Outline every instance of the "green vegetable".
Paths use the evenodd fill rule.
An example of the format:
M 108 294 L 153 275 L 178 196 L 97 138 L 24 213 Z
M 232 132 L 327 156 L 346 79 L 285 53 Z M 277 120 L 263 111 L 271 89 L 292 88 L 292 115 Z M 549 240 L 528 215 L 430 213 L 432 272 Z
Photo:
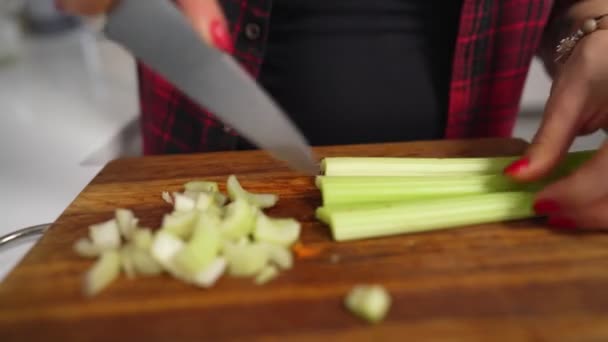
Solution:
M 257 216 L 254 233 L 254 236 L 257 241 L 263 241 L 284 246 L 289 246 L 296 242 L 299 237 L 301 228 L 300 223 L 296 220 L 292 218 L 271 218 L 260 211 Z
M 244 245 L 237 245 L 228 243 L 224 247 L 224 255 L 228 262 L 228 270 L 230 275 L 236 277 L 253 277 L 265 267 L 269 259 L 269 254 L 267 249 L 261 244 L 255 242 Z
M 115 219 L 114 219 L 98 224 L 90 225 L 89 232 L 90 238 L 92 242 L 95 246 L 101 250 L 118 249 L 121 243 L 121 238 L 118 225 Z
M 504 192 L 448 198 L 441 198 L 416 202 L 396 203 L 381 207 L 361 208 L 354 210 L 324 208 L 319 215 L 328 221 L 334 238 L 339 241 L 369 238 L 426 231 L 442 229 L 454 228 L 466 225 L 531 218 L 535 216 L 532 206 L 534 194 L 526 192 Z
M 251 233 L 254 227 L 255 217 L 255 210 L 248 202 L 241 198 L 238 198 L 226 206 L 225 216 L 220 224 L 220 229 L 223 237 L 232 240 L 237 240 Z
M 261 270 L 255 278 L 255 283 L 258 285 L 263 285 L 271 281 L 276 278 L 279 274 L 279 270 L 274 266 L 272 265 L 268 265 Z
M 383 202 L 405 201 L 409 200 L 413 201 L 431 198 L 444 198 L 464 195 L 479 194 L 494 192 L 517 191 L 530 191 L 539 189 L 544 184 L 532 183 L 518 183 L 503 175 L 463 175 L 453 176 L 448 175 L 440 177 L 432 176 L 319 176 L 317 182 L 322 192 L 323 205 Z
M 227 262 L 225 258 L 219 257 L 210 262 L 206 268 L 203 269 L 193 277 L 192 282 L 196 285 L 201 287 L 208 288 L 214 285 L 220 278 L 224 273 L 227 266 Z
M 205 192 L 212 193 L 219 192 L 219 186 L 217 182 L 205 181 L 191 181 L 184 184 L 184 187 L 186 191 L 198 192 Z
M 81 238 L 77 240 L 73 247 L 74 251 L 81 257 L 91 258 L 98 257 L 103 250 L 91 242 L 90 238 Z
M 257 194 L 251 193 L 243 189 L 236 176 L 230 175 L 227 181 L 227 191 L 231 200 L 243 199 L 249 202 L 250 204 L 260 208 L 268 208 L 272 207 L 276 204 L 278 200 L 278 196 L 273 194 Z
M 195 199 L 192 198 L 188 196 L 181 194 L 178 193 L 174 194 L 174 210 L 177 212 L 189 212 L 193 210 L 194 210 L 196 204 Z
M 121 267 L 121 260 L 119 252 L 116 250 L 106 250 L 101 255 L 97 262 L 93 266 L 85 275 L 83 290 L 86 296 L 93 296 L 98 294 L 113 282 L 119 276 Z
M 506 156 L 508 157 L 448 158 L 426 158 L 404 157 L 334 157 L 324 158 L 321 163 L 322 173 L 328 176 L 419 176 L 448 175 L 501 174 L 505 168 L 521 156 Z M 590 158 L 597 151 L 580 151 L 568 153 L 560 168 L 566 172 L 576 168 L 582 163 Z
M 355 315 L 373 324 L 380 322 L 385 318 L 391 305 L 391 299 L 389 294 L 381 285 L 356 285 L 347 295 L 344 302 L 347 309 L 351 311 Z
M 194 211 L 189 211 L 181 212 L 175 211 L 170 214 L 165 215 L 162 222 L 161 229 L 165 232 L 172 234 L 184 240 L 189 239 L 196 221 L 198 212 Z
M 210 214 L 202 214 L 199 218 L 194 229 L 191 239 L 187 243 L 185 247 L 176 253 L 173 262 L 182 274 L 187 274 L 192 276 L 208 266 L 217 256 L 221 248 L 222 244 L 221 235 L 219 229 L 219 218 Z
M 136 271 L 134 263 L 132 258 L 132 254 L 133 246 L 131 245 L 124 245 L 119 252 L 121 264 L 121 267 L 126 276 L 131 279 L 136 277 Z
M 162 274 L 163 270 L 162 266 L 154 259 L 150 253 L 149 249 L 144 249 L 134 248 L 130 250 L 130 256 L 136 274 L 141 275 L 148 276 L 152 276 Z
M 120 208 L 115 211 L 115 216 L 118 227 L 121 234 L 123 238 L 127 239 L 131 238 L 134 231 L 137 228 L 138 220 L 134 215 L 133 211 L 126 209 Z
M 291 250 L 287 247 L 279 245 L 272 243 L 267 243 L 261 242 L 260 244 L 266 248 L 268 254 L 269 262 L 275 265 L 284 270 L 289 269 L 293 267 L 293 256 Z
M 153 235 L 152 231 L 148 228 L 138 228 L 133 232 L 131 241 L 136 247 L 140 249 L 145 250 L 149 249 L 152 244 L 153 239 Z

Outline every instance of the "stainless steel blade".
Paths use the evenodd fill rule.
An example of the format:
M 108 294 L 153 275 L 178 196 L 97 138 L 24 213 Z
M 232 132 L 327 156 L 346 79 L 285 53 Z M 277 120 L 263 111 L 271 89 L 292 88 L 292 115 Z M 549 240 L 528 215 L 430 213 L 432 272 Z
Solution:
M 121 0 L 107 17 L 104 31 L 109 38 L 123 46 L 135 56 L 164 77 L 192 99 L 211 111 L 224 123 L 231 127 L 258 147 L 267 151 L 276 158 L 284 161 L 294 169 L 311 174 L 318 174 L 319 166 L 306 139 L 279 107 L 237 63 L 232 57 L 223 53 L 203 42 L 180 11 L 167 0 Z

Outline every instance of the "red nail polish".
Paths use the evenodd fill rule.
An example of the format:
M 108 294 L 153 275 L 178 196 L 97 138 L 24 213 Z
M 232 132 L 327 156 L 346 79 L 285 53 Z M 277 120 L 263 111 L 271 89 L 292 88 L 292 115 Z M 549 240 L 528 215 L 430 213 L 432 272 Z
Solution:
M 504 169 L 504 173 L 511 175 L 517 174 L 518 173 L 529 165 L 529 158 L 525 157 L 514 162 Z
M 548 224 L 555 227 L 559 228 L 568 229 L 576 229 L 577 227 L 576 223 L 572 220 L 568 218 L 564 217 L 550 217 L 548 220 Z
M 560 207 L 558 203 L 552 200 L 546 199 L 541 199 L 537 201 L 534 204 L 533 208 L 536 213 L 537 214 L 541 215 L 550 213 L 554 213 L 560 211 Z
M 215 19 L 211 24 L 210 30 L 213 43 L 216 47 L 228 53 L 233 53 L 233 45 L 232 40 L 228 31 L 221 21 Z

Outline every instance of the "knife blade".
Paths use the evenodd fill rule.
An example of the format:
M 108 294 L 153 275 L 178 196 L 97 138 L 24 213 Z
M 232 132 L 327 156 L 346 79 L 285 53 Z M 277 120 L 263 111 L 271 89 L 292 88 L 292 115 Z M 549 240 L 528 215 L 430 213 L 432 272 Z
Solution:
M 319 165 L 307 140 L 278 105 L 242 68 L 232 57 L 206 44 L 198 35 L 178 8 L 167 0 L 120 0 L 106 17 L 103 31 L 108 38 L 122 46 L 137 58 L 160 74 L 194 101 L 210 111 L 221 121 L 232 128 L 259 148 L 264 150 L 275 158 L 283 161 L 293 169 L 310 174 L 318 174 Z

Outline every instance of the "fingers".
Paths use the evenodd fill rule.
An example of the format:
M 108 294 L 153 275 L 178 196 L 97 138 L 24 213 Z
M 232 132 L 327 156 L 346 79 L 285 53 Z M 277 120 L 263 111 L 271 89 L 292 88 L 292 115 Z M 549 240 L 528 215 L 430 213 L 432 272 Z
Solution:
M 233 53 L 233 41 L 228 29 L 228 25 L 221 8 L 216 0 L 177 0 L 178 4 L 190 21 L 193 26 L 206 42 L 225 52 L 229 53 Z
M 537 180 L 546 175 L 560 162 L 579 132 L 583 118 L 586 98 L 586 84 L 574 78 L 566 77 L 566 81 L 555 86 L 548 100 L 543 119 L 540 127 L 524 157 L 505 169 L 505 173 L 517 180 L 524 181 Z
M 603 200 L 591 206 L 579 209 L 575 211 L 558 213 L 549 216 L 548 221 L 547 221 L 550 226 L 561 229 L 601 230 L 608 230 L 608 198 L 604 198 Z
M 107 12 L 111 7 L 114 4 L 115 0 L 55 0 L 55 6 L 59 9 L 68 13 L 85 16 L 92 16 L 101 14 Z
M 605 144 L 592 158 L 581 166 L 574 172 L 568 176 L 550 185 L 538 193 L 535 205 L 535 211 L 539 214 L 550 214 L 562 212 L 578 211 L 590 206 L 604 198 L 608 198 L 608 144 Z

